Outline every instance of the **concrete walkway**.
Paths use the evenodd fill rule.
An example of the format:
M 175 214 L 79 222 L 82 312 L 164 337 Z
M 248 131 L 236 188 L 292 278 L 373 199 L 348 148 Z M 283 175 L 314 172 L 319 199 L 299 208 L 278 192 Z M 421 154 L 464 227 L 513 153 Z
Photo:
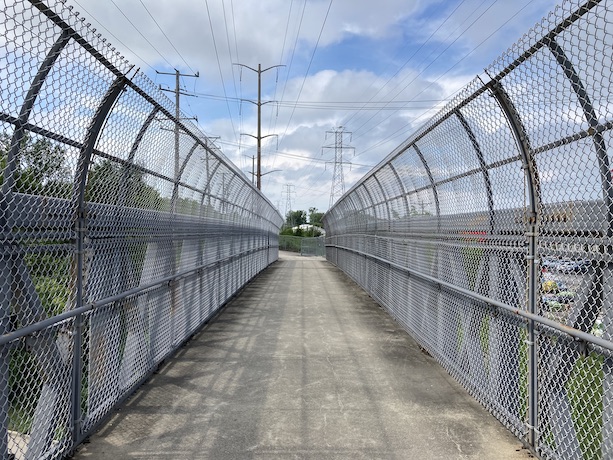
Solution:
M 452 459 L 515 459 L 531 457 L 516 439 L 420 348 L 381 308 L 341 272 L 322 258 L 307 258 L 281 252 L 281 258 L 258 277 L 149 381 L 75 455 L 76 459 Z

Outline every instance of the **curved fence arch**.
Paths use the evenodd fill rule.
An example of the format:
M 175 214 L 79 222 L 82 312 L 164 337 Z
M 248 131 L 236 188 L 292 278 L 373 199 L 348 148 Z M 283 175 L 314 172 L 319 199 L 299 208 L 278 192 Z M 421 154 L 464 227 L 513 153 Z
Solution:
M 613 237 L 613 190 L 611 179 L 613 108 L 611 101 L 613 22 L 613 2 L 605 1 L 566 1 L 487 69 L 488 80 L 475 79 L 457 97 L 348 191 L 325 216 L 327 258 L 349 274 L 391 313 L 435 357 L 496 416 L 542 458 L 610 458 L 613 454 Z
M 0 39 L 0 242 L 0 458 L 61 458 L 85 438 L 100 421 L 246 283 L 278 257 L 278 232 L 283 220 L 277 210 L 195 125 L 176 113 L 176 106 L 142 73 L 137 70 L 62 1 L 49 2 L 16 0 L 4 2 L 0 18 L 4 33 Z

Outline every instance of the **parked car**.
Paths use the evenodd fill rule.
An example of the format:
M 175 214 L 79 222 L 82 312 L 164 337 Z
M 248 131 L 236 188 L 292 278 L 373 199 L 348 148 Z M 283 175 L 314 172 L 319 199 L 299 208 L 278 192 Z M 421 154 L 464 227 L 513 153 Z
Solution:
M 586 259 L 566 259 L 561 261 L 560 262 L 558 268 L 559 271 L 563 273 L 585 273 L 591 266 L 591 261 Z
M 541 260 L 541 271 L 545 272 L 558 271 L 560 263 L 560 259 L 546 258 L 545 258 Z

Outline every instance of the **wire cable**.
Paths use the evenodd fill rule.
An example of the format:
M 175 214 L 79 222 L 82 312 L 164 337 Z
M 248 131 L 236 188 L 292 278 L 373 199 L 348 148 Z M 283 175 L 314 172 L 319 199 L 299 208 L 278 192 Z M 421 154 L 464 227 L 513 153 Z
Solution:
M 314 48 L 303 80 L 299 91 L 297 96 L 297 100 L 299 100 L 307 78 L 317 50 L 327 21 L 333 2 L 333 0 L 330 0 L 327 11 L 325 16 Z M 279 140 L 279 145 L 282 142 L 289 128 L 292 119 L 295 112 L 295 106 L 292 111 L 288 120 L 287 125 L 280 141 Z
M 427 66 L 423 68 L 405 85 L 401 89 L 397 91 L 395 97 L 399 95 L 420 76 L 429 68 L 454 44 L 488 11 L 499 1 L 496 0 L 491 4 L 476 18 L 453 40 L 432 60 L 428 64 Z M 378 114 L 375 113 L 355 130 L 361 133 L 354 139 L 358 139 L 369 132 L 376 128 L 374 126 L 365 132 L 361 132 L 362 128 Z M 409 76 L 408 76 L 396 85 L 396 88 L 405 82 Z M 451 36 L 461 25 L 461 24 L 448 35 Z M 483 0 L 479 7 L 485 3 L 485 0 Z M 389 116 L 383 119 L 383 121 L 387 120 Z M 418 94 L 422 94 L 424 90 L 423 90 Z
M 209 7 L 208 0 L 205 0 L 205 4 L 206 6 L 209 23 L 210 28 L 216 56 L 221 82 L 221 83 L 226 100 L 226 104 L 232 128 L 235 138 L 238 138 L 237 133 L 234 124 L 231 111 L 228 100 L 229 100 L 226 91 L 224 79 L 218 50 L 216 43 L 213 25 L 212 21 Z
M 369 100 L 369 102 L 373 100 L 413 59 L 432 39 L 447 22 L 466 0 L 462 0 L 449 14 L 430 35 L 411 55 L 397 70 L 387 81 Z M 352 114 L 352 116 L 345 120 L 341 125 L 347 126 L 350 122 L 357 114 Z M 373 81 L 367 90 L 363 94 L 371 88 L 374 83 Z
M 333 3 L 333 0 L 330 0 L 327 11 L 325 16 L 314 48 L 308 65 L 299 91 L 297 96 L 297 100 L 299 100 L 305 84 L 316 53 L 326 24 L 329 13 Z M 288 121 L 288 125 L 285 130 L 283 137 L 286 134 L 294 114 L 294 110 L 292 110 Z
M 139 59 L 148 67 L 153 71 L 155 71 L 155 68 L 138 54 L 134 51 L 122 41 L 115 35 L 106 27 L 99 21 L 84 7 L 80 4 L 78 0 L 72 0 L 76 5 L 89 16 L 88 19 L 96 22 L 100 28 L 104 29 L 109 35 L 115 39 L 117 43 L 121 44 L 125 49 L 129 51 L 135 56 Z
M 134 29 L 157 53 L 168 65 L 171 69 L 173 66 L 162 54 L 136 26 L 127 16 L 115 2 L 114 0 L 110 0 L 111 2 L 123 16 L 132 26 Z
M 156 25 L 160 31 L 174 50 L 182 60 L 187 67 L 192 73 L 196 73 L 189 65 L 183 56 L 175 46 L 161 27 L 160 25 L 152 14 L 142 0 L 139 1 L 145 10 Z
M 460 63 L 473 53 L 520 13 L 530 4 L 530 0 L 528 0 L 521 8 L 496 29 L 492 32 L 475 47 L 464 55 L 464 56 L 457 61 L 448 69 L 434 80 L 417 95 L 422 93 L 452 70 Z M 413 125 L 408 128 L 401 128 L 393 133 L 393 134 L 355 155 L 355 156 L 359 156 L 388 141 L 399 136 L 401 132 L 414 131 L 413 127 L 416 121 L 424 117 L 429 112 L 425 111 L 413 121 Z M 449 96 L 452 98 L 461 89 Z

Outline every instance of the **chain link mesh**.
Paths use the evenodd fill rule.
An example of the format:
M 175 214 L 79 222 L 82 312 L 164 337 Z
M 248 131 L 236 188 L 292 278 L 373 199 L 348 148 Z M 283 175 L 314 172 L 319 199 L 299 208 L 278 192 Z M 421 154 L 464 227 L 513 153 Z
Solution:
M 60 458 L 69 453 L 115 407 L 156 369 L 157 365 L 186 340 L 240 288 L 278 257 L 278 231 L 283 219 L 271 204 L 193 123 L 175 119 L 175 105 L 142 73 L 138 72 L 94 29 L 62 2 L 1 1 L 0 76 L 0 394 L 0 457 L 21 459 Z M 179 132 L 178 150 L 174 144 L 175 127 Z
M 477 399 L 541 457 L 550 459 L 613 458 L 613 381 L 611 353 L 613 349 L 613 192 L 611 180 L 613 109 L 611 94 L 613 43 L 613 1 L 565 1 L 486 70 L 490 80 L 475 79 L 457 97 L 343 196 L 325 216 L 327 258 L 344 270 L 390 312 Z

